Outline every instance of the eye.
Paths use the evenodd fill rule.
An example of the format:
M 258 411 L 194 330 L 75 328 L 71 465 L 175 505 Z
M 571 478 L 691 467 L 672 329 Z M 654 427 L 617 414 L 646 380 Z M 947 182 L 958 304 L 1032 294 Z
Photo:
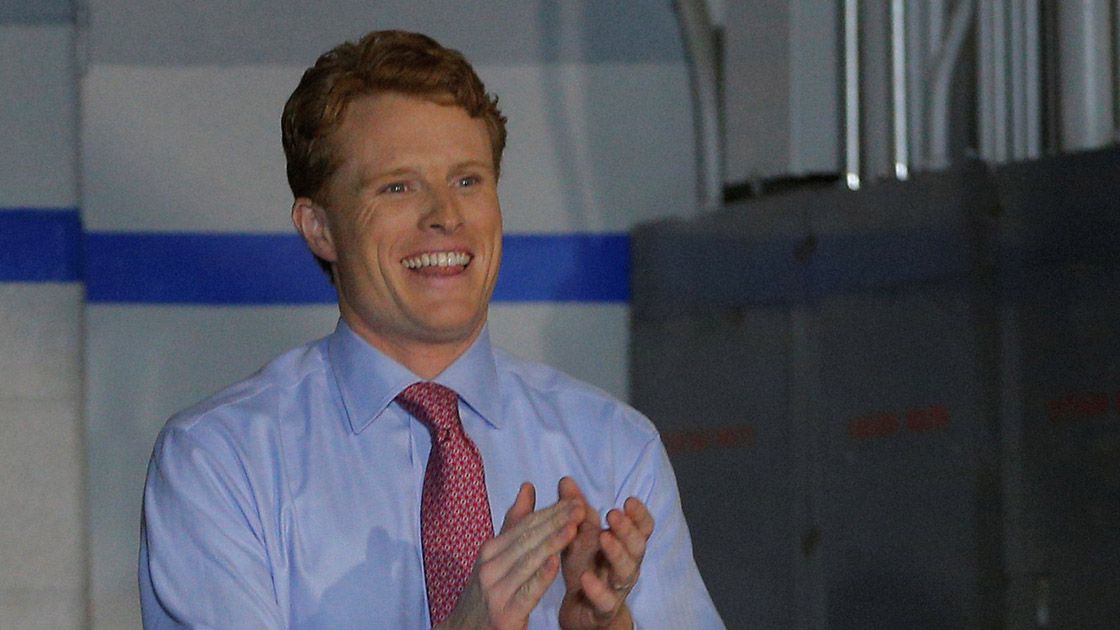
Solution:
M 459 177 L 456 181 L 456 185 L 459 187 L 470 187 L 475 186 L 481 183 L 482 179 L 481 176 L 473 175 Z
M 408 192 L 410 189 L 408 182 L 394 182 L 384 186 L 381 190 L 381 192 L 391 194 L 398 194 Z

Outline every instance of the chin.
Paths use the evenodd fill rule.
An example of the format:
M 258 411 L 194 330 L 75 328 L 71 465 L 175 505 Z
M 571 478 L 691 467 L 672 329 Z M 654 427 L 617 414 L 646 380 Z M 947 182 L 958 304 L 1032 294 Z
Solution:
M 439 343 L 460 342 L 469 339 L 481 329 L 485 320 L 483 316 L 473 318 L 466 318 L 444 319 L 423 322 L 420 327 L 429 341 Z

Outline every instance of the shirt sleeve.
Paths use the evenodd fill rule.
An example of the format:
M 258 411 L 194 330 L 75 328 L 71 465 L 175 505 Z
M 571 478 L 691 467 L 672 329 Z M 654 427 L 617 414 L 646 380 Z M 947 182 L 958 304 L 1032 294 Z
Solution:
M 654 438 L 646 446 L 624 487 L 644 502 L 650 510 L 655 522 L 654 531 L 648 543 L 638 582 L 627 601 L 637 628 L 685 628 L 704 630 L 725 628 L 704 584 L 694 560 L 690 537 L 681 507 L 675 476 L 664 448 L 658 438 Z M 619 497 L 619 505 L 625 497 Z
M 254 489 L 235 445 L 219 431 L 209 429 L 201 436 L 194 431 L 168 427 L 159 438 L 149 465 L 144 495 L 139 572 L 142 615 L 145 628 L 287 628 L 287 622 L 278 604 Z

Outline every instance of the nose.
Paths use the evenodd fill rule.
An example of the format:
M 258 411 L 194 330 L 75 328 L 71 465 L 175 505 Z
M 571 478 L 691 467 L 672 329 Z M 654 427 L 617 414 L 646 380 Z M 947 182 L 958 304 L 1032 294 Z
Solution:
M 448 233 L 452 233 L 461 227 L 463 223 L 463 216 L 458 201 L 450 191 L 434 191 L 431 195 L 429 208 L 422 219 L 422 227 Z

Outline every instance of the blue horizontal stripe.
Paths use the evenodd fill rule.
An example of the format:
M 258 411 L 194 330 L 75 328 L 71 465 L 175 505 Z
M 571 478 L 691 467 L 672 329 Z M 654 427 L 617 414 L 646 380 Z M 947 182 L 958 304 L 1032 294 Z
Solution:
M 97 303 L 184 304 L 314 304 L 335 302 L 335 292 L 298 235 L 260 234 L 169 233 L 123 233 L 89 232 L 85 240 L 85 252 L 87 300 Z
M 503 241 L 503 254 L 501 270 L 493 299 L 502 302 L 539 301 L 622 302 L 629 300 L 629 237 L 624 234 L 580 234 L 526 235 L 506 235 Z
M 0 210 L 0 282 L 74 282 L 81 278 L 80 244 L 82 235 L 79 214 L 76 209 L 45 209 L 18 208 Z
M 87 298 L 94 303 L 191 304 L 334 304 L 336 294 L 298 235 L 260 234 L 127 233 L 91 232 L 86 235 L 85 244 Z M 504 302 L 570 301 L 593 302 L 625 301 L 628 297 L 628 238 L 624 235 L 565 234 L 561 235 L 505 235 L 502 270 L 493 300 Z

